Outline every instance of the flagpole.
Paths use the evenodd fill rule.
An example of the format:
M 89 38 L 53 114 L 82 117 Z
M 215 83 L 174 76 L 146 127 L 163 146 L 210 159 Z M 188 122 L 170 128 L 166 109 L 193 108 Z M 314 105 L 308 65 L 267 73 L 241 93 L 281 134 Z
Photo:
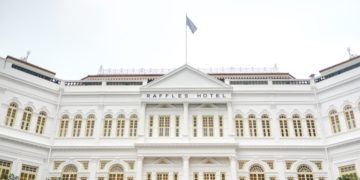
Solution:
M 187 64 L 187 23 L 185 23 L 185 64 Z M 187 12 L 186 14 L 186 19 L 187 17 Z M 187 19 L 186 20 L 187 22 Z

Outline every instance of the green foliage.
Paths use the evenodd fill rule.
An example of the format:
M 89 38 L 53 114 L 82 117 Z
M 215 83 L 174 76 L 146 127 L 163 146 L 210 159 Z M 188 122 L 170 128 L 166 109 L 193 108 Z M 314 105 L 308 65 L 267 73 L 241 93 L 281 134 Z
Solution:
M 18 180 L 19 178 L 20 177 L 13 175 L 15 174 L 11 174 L 9 175 L 2 175 L 0 178 L 0 180 Z
M 357 180 L 357 177 L 353 177 L 348 175 L 344 175 L 340 177 L 339 176 L 337 180 Z

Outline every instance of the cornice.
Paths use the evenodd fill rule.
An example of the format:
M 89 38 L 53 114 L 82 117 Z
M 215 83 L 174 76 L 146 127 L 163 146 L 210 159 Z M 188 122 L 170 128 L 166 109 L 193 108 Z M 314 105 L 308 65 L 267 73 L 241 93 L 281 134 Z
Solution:
M 0 72 L 0 75 L 3 77 L 10 79 L 12 81 L 21 82 L 19 83 L 24 84 L 34 88 L 35 89 L 43 90 L 56 95 L 58 94 L 58 90 L 54 90 L 54 89 L 47 88 L 47 86 L 40 86 L 37 84 L 32 83 L 24 79 L 18 78 L 10 75 L 6 73 Z M 45 82 L 48 83 L 52 83 L 50 82 Z M 60 85 L 56 85 L 59 86 L 60 88 Z

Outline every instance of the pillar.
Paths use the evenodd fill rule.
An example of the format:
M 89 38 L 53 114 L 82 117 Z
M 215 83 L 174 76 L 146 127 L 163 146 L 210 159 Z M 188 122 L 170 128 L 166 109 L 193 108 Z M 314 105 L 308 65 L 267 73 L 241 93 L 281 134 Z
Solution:
M 136 166 L 136 180 L 142 180 L 143 170 L 143 161 L 144 157 L 143 156 L 139 156 L 137 159 Z
M 184 156 L 182 157 L 183 161 L 183 178 L 180 179 L 190 179 L 189 168 L 189 161 L 190 157 L 188 156 Z
M 229 134 L 227 135 L 231 136 L 235 136 L 235 124 L 233 118 L 232 104 L 233 103 L 229 102 L 227 104 L 227 111 L 228 121 L 229 131 L 228 129 Z
M 188 103 L 184 103 L 183 106 L 184 107 L 183 118 L 181 129 L 182 131 L 183 137 L 188 137 L 189 135 L 189 118 Z
M 237 168 L 237 163 L 236 163 L 237 161 L 235 156 L 231 156 L 233 157 L 229 157 L 230 163 L 230 176 L 231 178 L 229 179 L 236 180 L 237 178 L 237 170 L 236 166 Z

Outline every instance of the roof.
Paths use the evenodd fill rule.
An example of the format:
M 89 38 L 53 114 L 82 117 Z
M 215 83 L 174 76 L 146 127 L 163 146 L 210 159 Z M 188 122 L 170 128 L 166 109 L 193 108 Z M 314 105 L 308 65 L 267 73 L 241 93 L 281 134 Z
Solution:
M 326 68 L 319 71 L 321 73 L 325 71 L 336 67 L 347 63 L 352 61 L 360 57 L 360 55 L 358 56 L 357 56 L 350 58 L 350 59 L 339 63 Z
M 11 56 L 7 56 L 6 59 L 10 59 L 17 62 L 30 66 L 35 68 L 46 72 L 51 74 L 56 75 L 56 73 L 52 71 L 46 69 L 33 64 L 29 63 L 25 61 Z
M 158 78 L 166 74 L 97 74 L 95 75 L 89 75 L 81 79 L 82 80 L 91 80 L 98 79 L 96 80 L 102 79 L 107 80 L 105 79 L 110 79 L 115 78 L 113 79 L 120 78 L 132 78 L 132 77 L 140 79 L 143 78 L 145 79 L 149 78 L 153 79 L 154 78 Z M 283 73 L 278 72 L 274 73 L 205 73 L 209 75 L 217 77 L 222 76 L 230 77 L 234 78 L 238 78 L 242 76 L 246 76 L 263 77 L 260 79 L 264 79 L 263 75 L 264 76 L 270 76 L 267 78 L 272 79 L 273 77 L 271 76 L 284 76 L 280 79 L 295 79 L 295 77 L 288 73 Z

